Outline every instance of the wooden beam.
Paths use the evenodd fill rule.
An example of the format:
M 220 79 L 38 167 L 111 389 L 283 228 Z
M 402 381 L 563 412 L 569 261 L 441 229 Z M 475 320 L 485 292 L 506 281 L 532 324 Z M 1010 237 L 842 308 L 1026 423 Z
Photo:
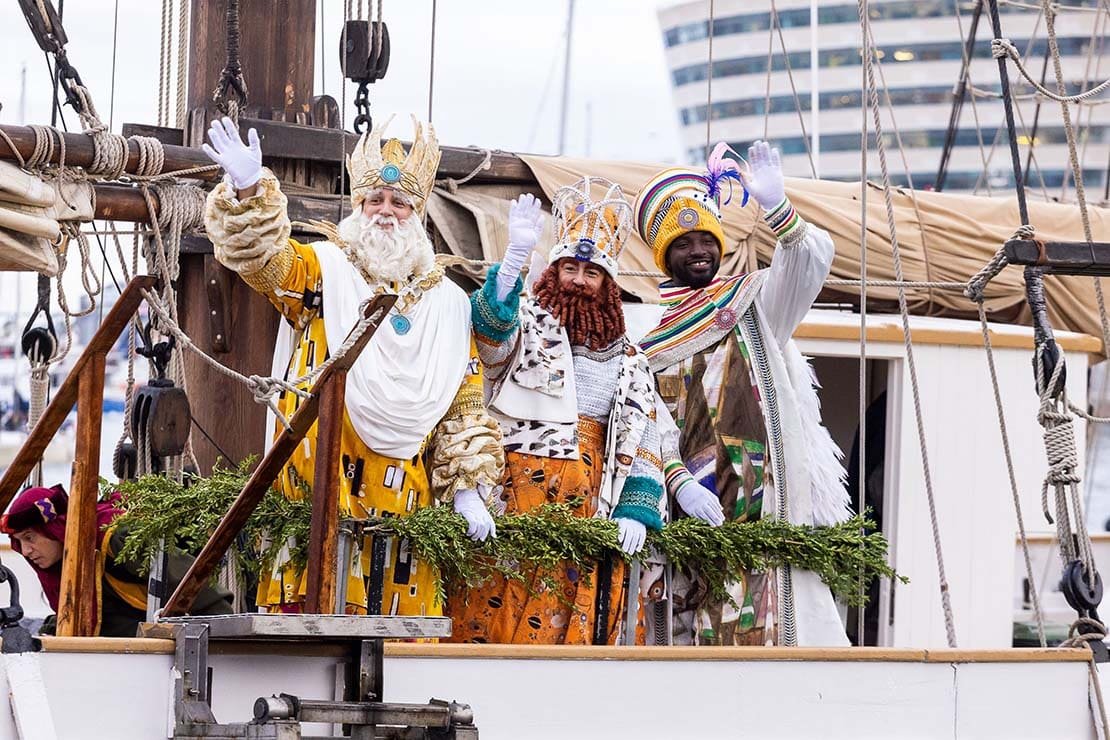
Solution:
M 57 611 L 57 635 L 64 637 L 87 637 L 97 634 L 99 618 L 96 577 L 98 534 L 96 514 L 106 357 L 104 353 L 98 352 L 88 356 L 78 375 L 78 413 L 73 474 L 69 493 L 59 599 Z
M 268 158 L 302 159 L 339 164 L 341 159 L 354 150 L 359 135 L 337 129 L 300 125 L 278 121 L 248 118 L 240 120 L 240 128 L 244 135 L 252 126 L 258 131 L 264 156 Z M 471 181 L 477 183 L 523 183 L 536 184 L 535 176 L 522 159 L 512 152 L 493 151 L 491 155 L 490 168 L 479 173 Z M 437 174 L 441 178 L 461 178 L 469 174 L 483 162 L 484 150 L 473 147 L 441 146 L 442 155 Z M 134 124 L 124 124 L 124 133 L 151 136 L 168 145 L 180 144 L 184 137 L 181 129 Z M 405 123 L 398 122 L 394 124 L 402 139 L 407 141 Z
M 360 137 L 353 132 L 256 119 L 241 119 L 240 126 L 245 131 L 253 126 L 258 131 L 265 156 L 337 162 L 353 151 Z M 530 168 L 516 154 L 497 151 L 491 153 L 490 167 L 472 178 L 476 182 L 535 182 L 535 178 Z M 473 172 L 484 160 L 485 152 L 479 148 L 443 146 L 437 175 L 442 178 L 461 178 Z M 404 141 L 411 130 L 407 120 L 398 120 L 392 126 Z
M 337 360 L 320 374 L 309 395 L 303 402 L 289 421 L 289 428 L 282 431 L 227 512 L 163 609 L 163 617 L 179 616 L 187 613 L 200 590 L 219 564 L 227 550 L 273 483 L 293 452 L 318 418 L 322 390 L 327 387 L 330 378 L 349 369 L 379 326 L 396 300 L 396 296 L 386 295 L 376 298 L 366 309 L 364 316 L 375 317 L 370 327 L 345 355 Z M 322 420 L 321 427 L 331 424 L 342 425 L 343 415 Z M 338 458 L 331 463 L 338 468 Z M 337 510 L 329 513 L 338 517 Z
M 1038 240 L 1012 239 L 1004 243 L 1004 250 L 1010 264 L 1040 266 L 1046 274 L 1097 276 L 1110 276 L 1110 242 L 1042 242 Z
M 143 223 L 149 223 L 147 206 L 141 190 L 134 186 L 118 184 L 95 184 L 96 200 L 95 218 L 99 219 Z M 336 223 L 348 213 L 349 202 L 346 196 L 300 194 L 287 194 L 288 202 L 287 213 L 291 221 L 327 220 Z M 151 191 L 157 215 L 160 205 L 157 194 Z M 209 255 L 212 251 L 210 244 L 206 250 Z M 186 247 L 183 251 L 197 251 Z
M 341 475 L 340 454 L 345 407 L 344 402 L 347 370 L 340 370 L 332 375 L 321 390 L 318 415 L 322 422 L 318 428 L 315 450 L 316 456 L 313 481 L 308 571 L 305 612 L 316 614 L 334 613 L 344 606 L 336 604 L 338 542 L 337 541 L 339 489 Z M 346 572 L 337 576 L 346 579 Z
M 165 159 L 163 171 L 172 171 L 212 165 L 211 161 L 201 150 L 180 146 L 164 145 Z M 82 133 L 60 133 L 65 143 L 65 163 L 70 166 L 89 167 L 93 162 L 94 151 L 91 137 Z M 31 128 L 22 126 L 0 125 L 0 129 L 11 139 L 19 153 L 25 159 L 29 158 L 35 150 L 35 134 Z M 128 150 L 127 173 L 135 173 L 139 162 L 139 151 L 137 145 L 129 143 Z M 18 160 L 0 136 L 0 159 Z M 194 178 L 212 180 L 217 179 L 222 173 L 218 170 L 214 170 L 189 176 Z M 55 146 L 56 151 L 52 163 L 58 164 L 60 151 Z
M 159 282 L 154 276 L 137 276 L 130 281 L 67 376 L 0 480 L 0 511 L 7 508 L 42 456 L 53 437 L 79 398 L 79 381 L 93 357 L 104 357 L 114 344 L 143 300 L 141 290 L 155 288 Z M 99 449 L 92 456 L 93 461 L 99 460 Z M 94 409 L 100 414 L 101 405 Z

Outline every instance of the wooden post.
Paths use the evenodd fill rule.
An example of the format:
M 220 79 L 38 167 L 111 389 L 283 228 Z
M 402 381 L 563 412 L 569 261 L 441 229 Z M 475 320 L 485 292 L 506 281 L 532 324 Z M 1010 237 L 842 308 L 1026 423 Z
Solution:
M 337 573 L 338 544 L 337 540 L 341 442 L 345 407 L 344 402 L 347 371 L 342 370 L 333 374 L 321 391 L 318 414 L 319 420 L 315 451 L 316 457 L 314 470 L 307 587 L 305 609 L 306 613 L 327 614 L 336 611 L 336 578 L 346 578 L 347 572 Z
M 106 360 L 104 353 L 97 353 L 88 358 L 78 380 L 77 424 L 74 464 L 68 503 L 61 586 L 57 615 L 57 636 L 91 636 L 96 634 L 99 614 L 96 592 L 96 570 L 98 530 L 96 522 L 96 506 L 98 494 L 101 429 Z

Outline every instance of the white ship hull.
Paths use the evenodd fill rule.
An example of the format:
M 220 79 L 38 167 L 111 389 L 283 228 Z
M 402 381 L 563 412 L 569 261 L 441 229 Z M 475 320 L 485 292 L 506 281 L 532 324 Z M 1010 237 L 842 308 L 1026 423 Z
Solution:
M 1088 665 L 1085 650 L 951 650 L 732 648 L 581 648 L 394 644 L 386 647 L 384 700 L 422 703 L 433 697 L 469 702 L 482 740 L 597 738 L 641 740 L 687 738 L 1006 738 L 1096 738 L 1088 698 Z M 0 707 L 0 738 L 55 738 L 59 740 L 150 740 L 172 736 L 172 640 L 48 639 L 45 653 L 0 657 L 0 691 L 12 694 L 12 705 Z M 324 657 L 212 654 L 212 709 L 220 722 L 250 721 L 255 698 L 286 692 L 305 698 L 332 699 L 336 689 L 337 659 Z M 325 734 L 330 728 L 305 726 L 305 734 Z

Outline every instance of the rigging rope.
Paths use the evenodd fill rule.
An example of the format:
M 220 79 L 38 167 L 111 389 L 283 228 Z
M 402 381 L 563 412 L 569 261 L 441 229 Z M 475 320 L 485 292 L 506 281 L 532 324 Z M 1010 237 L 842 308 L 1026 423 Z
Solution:
M 916 422 L 936 557 L 942 605 L 949 647 L 956 647 L 957 643 L 948 584 L 946 576 L 930 466 L 928 456 L 922 409 L 911 335 L 905 289 L 900 287 L 898 291 L 899 308 L 903 327 L 903 335 L 914 403 Z M 864 64 L 867 69 L 864 77 L 869 81 L 865 97 L 869 97 L 882 176 L 887 222 L 891 244 L 895 276 L 898 281 L 904 281 L 903 267 L 899 248 L 889 173 L 883 139 L 877 88 L 871 71 L 874 57 L 874 47 L 866 30 L 868 26 L 867 0 L 857 0 L 857 7 L 864 33 Z
M 169 74 L 169 52 L 170 42 L 169 38 L 170 26 L 170 4 L 172 0 L 162 0 L 159 75 L 157 107 L 158 126 L 164 126 L 168 124 L 168 105 L 166 89 L 168 84 Z
M 1002 442 L 1004 455 L 1021 546 L 1025 570 L 1041 647 L 1047 647 L 1043 612 L 1032 566 L 1028 539 L 1023 516 L 1005 415 L 984 303 L 984 292 L 986 284 L 1006 266 L 1007 262 L 1004 251 L 1000 249 L 988 264 L 976 276 L 969 280 L 965 293 L 966 297 L 976 303 L 980 322 Z M 1022 226 L 1014 238 L 1032 238 L 1033 230 L 1031 226 Z
M 1066 87 L 1058 92 L 1053 92 L 1043 86 L 1031 76 L 1022 62 L 1020 53 L 1009 39 L 992 39 L 991 46 L 993 58 L 1000 58 L 1009 57 L 1014 63 L 1019 72 L 1037 92 L 1044 97 L 1062 103 L 1077 103 L 1098 95 L 1110 88 L 1110 79 L 1104 81 L 1098 85 L 1085 91 L 1072 95 L 1065 95 Z M 1053 55 L 1054 63 L 1058 63 L 1059 53 L 1057 48 Z M 1054 29 L 1049 31 L 1050 38 L 1054 37 Z M 1049 15 L 1049 28 L 1054 24 Z M 1054 42 L 1050 41 L 1050 46 L 1055 46 Z
M 185 0 L 178 0 L 179 4 L 178 33 L 177 62 L 176 118 L 176 124 L 178 128 L 185 128 L 187 110 L 186 105 L 186 90 L 188 55 L 187 46 L 188 39 L 189 3 Z
M 1075 183 L 1076 197 L 1085 239 L 1089 246 L 1094 242 L 1087 205 L 1082 168 L 1079 163 L 1076 145 L 1076 137 L 1067 103 L 1061 99 L 1061 108 L 1069 154 L 1069 159 Z M 1062 98 L 1066 89 L 1062 69 L 1055 27 L 1055 14 L 1051 7 L 1049 0 L 1042 0 L 1045 12 L 1046 28 L 1057 86 Z M 1103 348 L 1110 352 L 1110 319 L 1108 319 L 1105 300 L 1100 278 L 1094 276 L 1093 281 L 1103 337 Z M 1110 81 L 1106 81 L 1101 87 L 1108 85 Z M 1100 88 L 1093 88 L 1089 93 Z
M 453 194 L 457 192 L 458 187 L 468 182 L 482 172 L 490 169 L 492 162 L 492 150 L 488 149 L 483 149 L 483 160 L 469 173 L 463 177 L 458 179 L 450 178 L 444 178 L 436 181 L 436 185 L 444 187 Z
M 715 0 L 709 0 L 708 39 L 706 103 L 706 121 L 705 156 L 708 157 L 712 146 L 711 130 L 712 116 L 712 89 L 714 73 L 714 59 L 713 44 L 715 32 Z
M 818 176 L 810 139 L 807 133 L 804 118 L 802 114 L 800 100 L 793 75 L 792 68 L 776 6 L 776 0 L 771 0 L 771 22 L 777 32 L 790 85 L 795 108 L 798 118 L 802 140 L 805 147 L 812 175 L 816 180 Z M 765 130 L 770 110 L 769 103 L 765 103 Z M 768 69 L 771 65 L 771 56 L 768 55 Z M 817 114 L 811 111 L 811 115 Z
M 1089 685 L 1096 701 L 1092 704 L 1091 710 L 1096 720 L 1101 722 L 1101 732 L 1096 733 L 1101 737 L 1105 736 L 1106 731 L 1110 728 L 1110 721 L 1102 692 L 1101 683 L 1093 649 L 1091 643 L 1104 641 L 1107 636 L 1106 626 L 1097 620 L 1087 617 L 1080 617 L 1069 627 L 1068 638 L 1060 643 L 1060 647 L 1068 647 L 1072 648 L 1085 647 L 1090 651 L 1090 657 L 1088 661 Z
M 427 120 L 430 125 L 433 119 L 433 98 L 435 71 L 435 54 L 438 4 L 437 0 L 432 0 L 431 19 L 431 29 L 429 63 L 428 104 L 428 114 Z M 379 2 L 379 11 L 378 15 L 379 29 L 378 33 L 380 37 L 381 20 L 381 5 Z
M 241 111 L 247 102 L 248 92 L 240 61 L 240 27 L 239 0 L 228 0 L 226 15 L 226 61 L 212 96 L 218 110 L 237 122 Z
M 1004 132 L 1003 127 L 997 127 L 993 138 L 987 160 L 978 178 L 973 192 L 978 193 L 981 185 L 986 184 L 988 193 L 990 194 L 989 176 L 990 172 L 989 167 L 998 148 Z M 1043 16 L 1043 11 L 1038 13 L 1033 30 L 1027 42 L 1025 55 L 1030 54 L 1038 37 Z M 1022 120 L 1022 129 L 1024 134 L 1026 128 Z M 957 18 L 959 16 L 957 3 Z M 1018 111 L 1020 119 L 1020 109 Z
M 860 194 L 860 310 L 858 397 L 858 427 L 859 433 L 858 467 L 859 473 L 856 506 L 858 512 L 864 511 L 866 503 L 867 394 L 867 260 L 868 242 L 867 235 L 868 163 L 869 152 L 868 137 L 868 107 L 871 102 L 867 92 L 872 83 L 871 68 L 861 60 L 861 129 Z M 859 11 L 861 22 L 861 33 L 864 41 L 861 53 L 869 55 L 871 51 L 869 30 L 870 18 L 868 0 L 860 0 Z M 857 609 L 858 643 L 862 646 L 865 641 L 866 614 L 862 606 Z M 859 596 L 864 594 L 865 586 L 861 576 L 858 586 Z

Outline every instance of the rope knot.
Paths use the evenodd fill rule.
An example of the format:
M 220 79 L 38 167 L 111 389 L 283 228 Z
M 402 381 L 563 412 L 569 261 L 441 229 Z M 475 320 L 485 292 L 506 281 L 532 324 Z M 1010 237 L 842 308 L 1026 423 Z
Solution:
M 985 296 L 985 289 L 988 283 L 1010 264 L 1003 248 L 1000 248 L 986 265 L 975 275 L 969 279 L 963 292 L 965 296 L 974 302 L 982 303 Z
M 1080 478 L 1076 471 L 1078 464 L 1077 450 L 1075 445 L 1074 424 L 1071 415 L 1042 407 L 1037 419 L 1043 428 L 1043 436 L 1049 468 L 1045 480 L 1052 485 L 1076 483 L 1080 482 Z
M 1080 617 L 1069 626 L 1068 638 L 1060 643 L 1060 647 L 1070 647 L 1074 648 L 1088 646 L 1092 642 L 1103 641 L 1107 636 L 1106 626 L 1097 619 L 1086 617 Z M 1079 632 L 1082 627 L 1088 628 L 1086 632 Z
M 1008 57 L 1019 58 L 1018 51 L 1014 45 L 1009 39 L 1003 38 L 996 38 L 991 40 L 991 52 L 993 58 L 998 59 Z

